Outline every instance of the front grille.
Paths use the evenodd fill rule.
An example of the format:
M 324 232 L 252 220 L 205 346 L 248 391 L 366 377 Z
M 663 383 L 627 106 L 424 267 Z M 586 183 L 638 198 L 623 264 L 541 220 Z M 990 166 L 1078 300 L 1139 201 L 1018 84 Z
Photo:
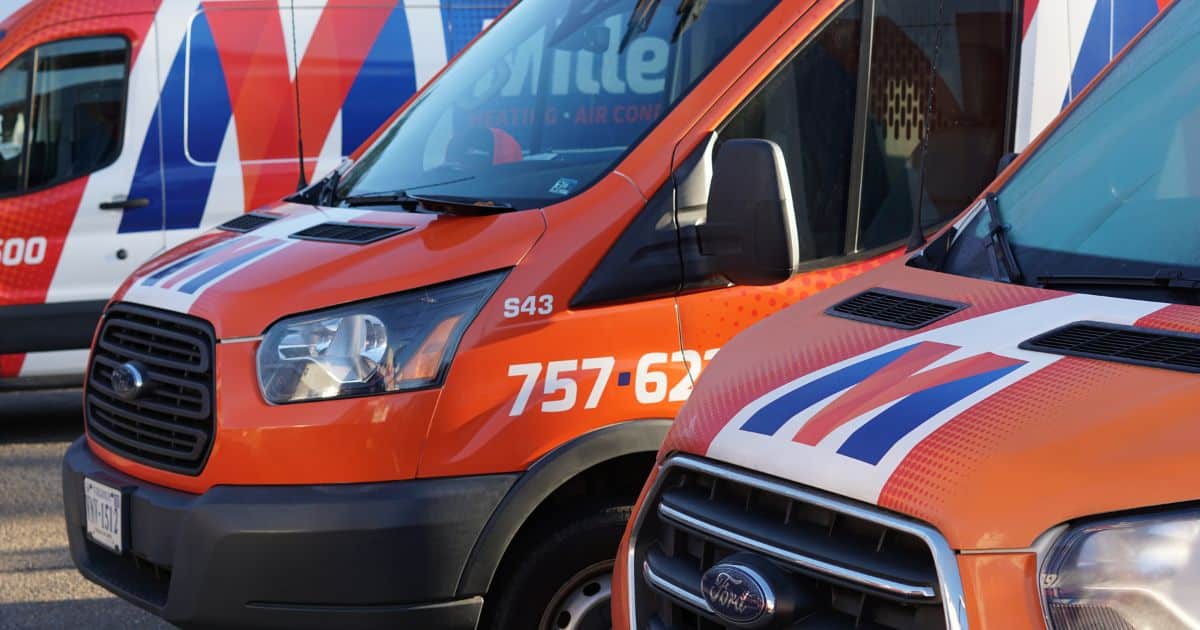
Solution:
M 965 617 L 960 609 L 943 603 L 962 599 L 947 593 L 961 591 L 954 555 L 938 533 L 926 525 L 870 507 L 692 457 L 678 456 L 667 462 L 654 489 L 642 506 L 631 543 L 631 611 L 637 628 L 664 630 L 715 630 L 727 627 L 706 602 L 700 587 L 702 574 L 736 553 L 740 560 L 749 554 L 780 569 L 784 583 L 772 586 L 792 593 L 796 610 L 770 627 L 794 629 L 834 628 L 920 630 L 965 628 Z
M 363 245 L 372 243 L 410 231 L 413 227 L 400 227 L 394 228 L 351 224 L 345 223 L 325 223 L 302 230 L 290 236 L 295 239 L 325 242 Z
M 945 301 L 923 296 L 910 295 L 884 289 L 876 288 L 856 295 L 828 309 L 826 313 L 832 316 L 907 330 L 919 329 L 951 315 L 967 307 L 966 304 Z
M 214 335 L 211 326 L 201 320 L 164 311 L 126 304 L 117 304 L 105 314 L 93 351 L 86 391 L 86 417 L 89 435 L 107 449 L 140 463 L 184 474 L 197 474 L 202 469 L 211 445 L 214 428 L 213 406 L 214 390 L 213 361 Z M 142 374 L 144 384 L 139 395 L 122 397 L 114 387 L 113 376 L 115 371 L 128 362 Z
M 1200 336 L 1190 334 L 1096 322 L 1077 322 L 1038 336 L 1021 344 L 1022 349 L 1073 356 L 1077 356 L 1196 373 L 1200 373 Z

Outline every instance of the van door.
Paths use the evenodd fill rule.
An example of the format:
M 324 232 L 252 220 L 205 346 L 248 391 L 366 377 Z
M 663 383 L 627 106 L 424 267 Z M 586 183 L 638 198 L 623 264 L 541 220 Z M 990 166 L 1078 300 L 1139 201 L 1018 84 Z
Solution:
M 138 47 L 125 33 L 87 35 L 42 43 L 24 51 L 0 70 L 0 330 L 0 355 L 7 355 L 0 377 L 79 373 L 100 309 L 122 279 L 163 246 L 161 185 L 142 196 L 130 199 L 127 194 L 138 162 L 138 146 L 147 133 L 155 106 L 154 99 L 128 96 L 156 94 L 156 61 L 153 46 Z M 73 25 L 72 33 L 111 32 L 111 21 L 93 26 L 84 21 Z M 148 16 L 130 16 L 130 23 L 144 24 L 141 34 L 150 29 Z M 145 229 L 125 229 L 130 216 L 137 216 Z M 18 353 L 38 353 L 21 359 Z
M 959 213 L 995 175 L 996 165 L 1011 141 L 1010 100 L 1014 63 L 1014 3 L 1010 0 L 946 0 L 940 11 L 941 0 L 856 0 L 842 5 L 731 112 L 713 111 L 682 146 L 694 146 L 698 135 L 714 134 L 711 151 L 719 153 L 722 142 L 735 138 L 765 138 L 778 143 L 787 161 L 801 243 L 802 273 L 790 281 L 769 287 L 724 287 L 724 281 L 707 270 L 692 241 L 684 254 L 686 293 L 679 299 L 684 349 L 699 352 L 697 367 L 739 331 L 783 307 L 898 256 L 909 233 L 914 206 L 920 204 L 924 227 L 935 226 Z M 704 191 L 680 202 L 680 224 L 685 226 L 703 220 Z M 934 116 L 928 121 L 929 143 L 927 156 L 921 148 L 929 102 L 929 86 L 935 49 L 940 47 L 934 80 Z M 802 20 L 797 28 L 809 30 L 812 20 Z M 675 159 L 685 165 L 691 151 Z

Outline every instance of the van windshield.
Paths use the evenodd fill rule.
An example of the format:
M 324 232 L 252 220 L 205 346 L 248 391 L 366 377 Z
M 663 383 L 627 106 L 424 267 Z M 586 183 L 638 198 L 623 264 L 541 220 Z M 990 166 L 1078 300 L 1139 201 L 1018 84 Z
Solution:
M 1143 278 L 1145 286 L 1154 287 L 1153 277 L 1200 278 L 1200 3 L 1177 3 L 1049 137 L 998 194 L 996 207 L 1010 229 L 1006 235 L 1021 273 L 1028 283 L 1048 286 L 1092 283 L 1061 282 L 1066 277 L 1109 277 L 1097 286 L 1135 286 L 1110 280 Z M 944 268 L 952 273 L 990 279 L 995 277 L 988 212 L 980 212 L 957 239 Z
M 540 207 L 573 196 L 604 176 L 675 104 L 777 4 L 778 0 L 524 0 L 473 45 L 399 118 L 343 177 L 337 196 L 360 198 L 395 192 L 520 208 Z

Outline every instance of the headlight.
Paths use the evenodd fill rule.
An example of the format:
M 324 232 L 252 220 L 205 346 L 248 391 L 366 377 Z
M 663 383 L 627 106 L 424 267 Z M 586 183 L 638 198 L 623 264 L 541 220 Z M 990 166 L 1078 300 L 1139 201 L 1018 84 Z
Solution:
M 1053 630 L 1151 628 L 1155 629 L 1200 628 L 1200 545 L 1200 510 L 1143 515 L 1088 524 L 1071 531 L 1056 543 L 1043 569 L 1041 580 L 1050 625 Z
M 497 272 L 356 304 L 285 319 L 272 326 L 265 335 L 256 357 L 261 391 L 270 403 L 284 403 L 368 395 L 424 388 L 439 384 L 466 329 L 505 275 Z

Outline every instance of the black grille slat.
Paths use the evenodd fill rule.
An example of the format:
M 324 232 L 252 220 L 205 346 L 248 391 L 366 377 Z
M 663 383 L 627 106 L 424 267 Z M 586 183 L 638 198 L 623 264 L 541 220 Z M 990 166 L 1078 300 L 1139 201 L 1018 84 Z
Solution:
M 212 357 L 215 339 L 211 326 L 199 319 L 135 305 L 117 304 L 105 314 L 89 366 L 85 408 L 89 435 L 107 449 L 140 463 L 184 474 L 199 474 L 211 447 L 214 428 L 213 398 L 215 389 Z M 113 372 L 129 361 L 138 364 L 147 387 L 130 401 L 119 396 L 112 386 Z
M 252 214 L 245 214 L 230 220 L 218 226 L 218 229 L 232 232 L 243 233 L 249 232 L 264 226 L 275 221 L 276 217 L 269 216 L 250 213 Z
M 196 449 L 196 443 L 175 439 L 168 435 L 159 434 L 148 431 L 143 427 L 125 422 L 118 418 L 101 411 L 98 415 L 102 421 L 95 424 L 92 428 L 104 433 L 106 437 L 123 442 L 128 447 L 143 451 L 149 451 L 159 455 L 175 458 L 183 458 L 193 455 Z
M 879 288 L 875 288 L 854 296 L 833 306 L 825 312 L 829 315 L 869 323 L 908 330 L 919 329 L 951 315 L 967 307 L 966 304 L 951 302 L 915 295 L 910 295 Z
M 803 495 L 751 480 L 748 475 L 727 476 L 715 466 L 687 464 L 667 467 L 654 493 L 643 502 L 643 512 L 631 538 L 635 555 L 634 602 L 639 628 L 661 628 L 665 630 L 725 628 L 703 601 L 699 586 L 700 576 L 731 555 L 748 553 L 773 563 L 789 576 L 803 606 L 790 621 L 780 620 L 773 628 L 863 628 L 906 630 L 939 630 L 947 627 L 947 613 L 943 608 L 940 576 L 932 548 L 907 525 L 897 525 L 897 518 L 879 519 L 860 510 L 839 512 L 822 500 L 800 499 Z M 893 588 L 897 585 L 907 585 L 907 595 Z
M 202 443 L 206 436 L 203 431 L 176 426 L 144 416 L 134 416 L 126 413 L 121 409 L 107 404 L 102 401 L 92 398 L 88 401 L 96 408 L 97 415 L 108 425 L 112 427 L 120 427 L 131 432 L 142 433 L 156 440 L 167 442 L 183 446 L 188 451 L 194 450 L 195 445 Z
M 413 227 L 387 227 L 351 224 L 345 223 L 324 223 L 292 234 L 290 238 L 323 242 L 363 245 L 372 243 L 410 231 Z
M 1023 342 L 1020 347 L 1026 350 L 1081 357 L 1135 365 L 1195 373 L 1200 373 L 1200 335 L 1140 327 L 1136 327 L 1096 322 L 1077 322 L 1048 332 Z

